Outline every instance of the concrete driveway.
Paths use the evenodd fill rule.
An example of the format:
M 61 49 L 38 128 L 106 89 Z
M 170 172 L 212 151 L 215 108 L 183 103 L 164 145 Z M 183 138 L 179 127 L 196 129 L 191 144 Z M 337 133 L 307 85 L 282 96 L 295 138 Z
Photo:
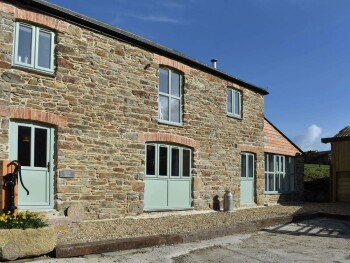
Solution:
M 350 222 L 348 221 L 324 218 L 315 219 L 271 227 L 256 233 L 236 235 L 230 236 L 204 241 L 178 245 L 157 247 L 108 253 L 96 255 L 90 255 L 78 258 L 60 259 L 45 259 L 34 262 L 73 262 L 121 262 L 134 263 L 139 262 L 171 262 L 179 263 L 188 262 L 253 262 L 276 262 L 280 263 L 285 262 L 350 262 Z

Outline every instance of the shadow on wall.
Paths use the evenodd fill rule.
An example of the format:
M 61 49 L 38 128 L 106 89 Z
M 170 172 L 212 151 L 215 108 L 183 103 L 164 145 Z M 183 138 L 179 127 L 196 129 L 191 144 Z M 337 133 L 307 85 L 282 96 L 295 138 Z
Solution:
M 213 210 L 216 211 L 220 211 L 220 203 L 219 196 L 217 195 L 215 195 L 213 199 Z
M 304 182 L 304 197 L 305 201 L 312 202 L 329 202 L 330 193 L 329 192 L 330 184 L 330 180 L 329 176 L 324 178 L 320 178 L 312 181 L 306 182 Z

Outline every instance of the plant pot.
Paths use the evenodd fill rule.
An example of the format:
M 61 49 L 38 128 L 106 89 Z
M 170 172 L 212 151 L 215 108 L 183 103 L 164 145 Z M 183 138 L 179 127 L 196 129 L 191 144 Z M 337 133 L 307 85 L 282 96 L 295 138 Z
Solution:
M 56 233 L 54 227 L 50 226 L 48 227 L 33 229 L 0 229 L 0 257 L 4 259 L 10 260 L 14 260 L 18 258 L 37 256 L 49 253 L 49 252 L 53 251 L 56 245 Z

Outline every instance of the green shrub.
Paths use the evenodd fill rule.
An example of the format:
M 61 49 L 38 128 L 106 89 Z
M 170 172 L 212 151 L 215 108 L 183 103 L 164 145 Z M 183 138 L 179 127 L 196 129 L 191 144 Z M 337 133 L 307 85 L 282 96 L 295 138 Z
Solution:
M 0 217 L 0 229 L 14 229 L 14 228 L 18 229 L 37 228 L 41 228 L 47 226 L 48 226 L 47 220 L 45 216 L 40 214 L 41 213 L 26 211 L 24 212 L 20 212 L 16 214 L 12 214 L 8 213 L 6 214 L 2 214 Z
M 321 178 L 325 178 L 329 177 L 330 171 L 330 166 L 328 165 L 310 164 L 305 164 L 304 167 L 304 181 L 307 182 L 313 181 Z

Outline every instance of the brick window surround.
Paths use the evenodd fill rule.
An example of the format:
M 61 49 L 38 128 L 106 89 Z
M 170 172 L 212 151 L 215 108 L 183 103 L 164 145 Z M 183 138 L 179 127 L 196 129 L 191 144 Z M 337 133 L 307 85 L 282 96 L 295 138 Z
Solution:
M 9 118 L 36 121 L 63 127 L 67 126 L 67 117 L 65 116 L 55 114 L 46 112 L 45 111 L 33 109 L 25 107 L 11 106 L 10 107 L 4 106 L 0 106 L 0 116 Z
M 7 13 L 14 14 L 14 18 L 22 20 L 25 21 L 29 21 L 37 24 L 46 26 L 50 28 L 55 29 L 62 32 L 67 32 L 68 30 L 68 23 L 64 21 L 55 18 L 42 14 L 16 7 L 10 4 L 0 2 L 0 11 Z
M 164 133 L 143 133 L 138 135 L 138 141 L 143 143 L 148 142 L 162 142 L 175 143 L 183 145 L 190 147 L 195 148 L 199 146 L 199 142 L 193 139 L 178 135 L 174 134 Z

